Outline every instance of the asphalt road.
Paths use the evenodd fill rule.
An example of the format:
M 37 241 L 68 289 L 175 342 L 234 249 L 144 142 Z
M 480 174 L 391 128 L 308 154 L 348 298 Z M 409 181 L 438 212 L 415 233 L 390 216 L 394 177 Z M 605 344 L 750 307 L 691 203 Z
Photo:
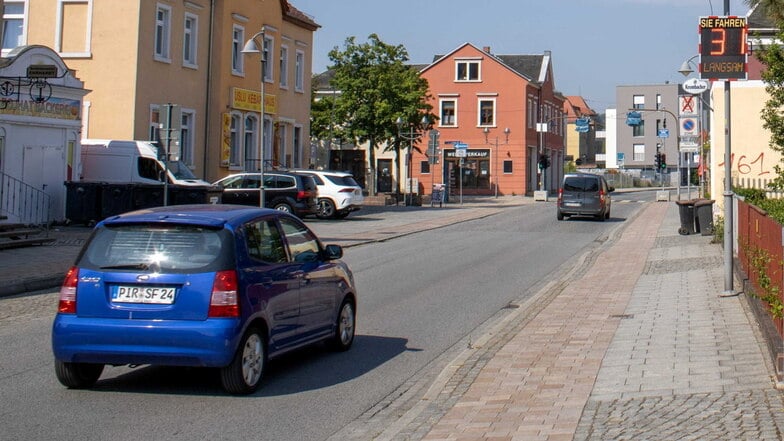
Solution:
M 84 391 L 66 390 L 55 379 L 49 338 L 57 293 L 46 293 L 0 300 L 0 344 L 5 353 L 0 358 L 0 423 L 3 439 L 188 439 L 320 440 L 339 435 L 357 419 L 380 406 L 406 408 L 404 397 L 427 385 L 447 363 L 510 311 L 579 261 L 578 257 L 596 246 L 641 206 L 634 203 L 615 203 L 611 219 L 606 222 L 578 219 L 557 222 L 552 202 L 505 209 L 503 214 L 382 242 L 348 248 L 344 259 L 353 269 L 359 290 L 358 333 L 353 350 L 336 355 L 319 346 L 273 361 L 258 393 L 244 398 L 225 395 L 214 370 L 158 367 L 108 367 L 95 389 Z M 376 431 L 380 426 L 368 425 L 365 430 Z

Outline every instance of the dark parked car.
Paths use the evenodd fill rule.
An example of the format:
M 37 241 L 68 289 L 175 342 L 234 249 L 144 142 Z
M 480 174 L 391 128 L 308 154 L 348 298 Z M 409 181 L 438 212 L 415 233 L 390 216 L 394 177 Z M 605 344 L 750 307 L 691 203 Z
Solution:
M 562 220 L 573 215 L 592 216 L 601 221 L 610 218 L 611 204 L 610 192 L 615 191 L 614 187 L 608 185 L 603 176 L 586 173 L 571 173 L 565 175 L 558 193 L 557 206 L 557 219 Z
M 57 379 L 69 388 L 91 388 L 107 365 L 156 365 L 218 367 L 223 387 L 231 394 L 251 393 L 258 387 L 269 359 L 309 344 L 326 341 L 337 351 L 349 350 L 354 338 L 357 297 L 352 272 L 340 259 L 344 253 L 339 245 L 325 245 L 296 217 L 279 211 L 242 206 L 201 204 L 151 208 L 111 217 L 99 223 L 61 286 L 58 311 L 53 323 L 52 342 Z
M 317 214 L 318 208 L 318 188 L 315 181 L 312 177 L 285 172 L 264 172 L 265 207 L 292 213 L 301 218 Z M 214 183 L 214 185 L 219 185 L 223 188 L 222 203 L 259 206 L 259 190 L 261 178 L 261 173 L 241 173 L 228 176 Z

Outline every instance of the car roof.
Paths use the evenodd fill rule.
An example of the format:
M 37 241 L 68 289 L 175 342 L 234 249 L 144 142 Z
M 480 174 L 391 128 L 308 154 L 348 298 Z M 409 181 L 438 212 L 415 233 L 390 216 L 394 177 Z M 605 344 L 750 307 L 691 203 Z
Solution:
M 145 223 L 152 223 L 198 225 L 215 228 L 222 228 L 225 224 L 235 227 L 262 215 L 291 216 L 286 213 L 277 210 L 241 205 L 219 204 L 194 204 L 190 205 L 178 205 L 143 209 L 112 216 L 102 221 L 99 225 L 121 225 Z
M 343 171 L 324 170 L 302 169 L 292 169 L 291 172 L 296 173 L 324 174 L 327 174 L 343 176 L 353 176 L 351 173 Z

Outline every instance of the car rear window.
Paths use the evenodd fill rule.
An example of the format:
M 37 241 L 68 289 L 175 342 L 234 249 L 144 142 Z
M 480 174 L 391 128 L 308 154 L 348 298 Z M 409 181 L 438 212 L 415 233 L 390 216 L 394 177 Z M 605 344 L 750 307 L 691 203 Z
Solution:
M 352 176 L 327 175 L 324 176 L 333 183 L 337 185 L 344 186 L 358 187 L 358 184 Z
M 586 177 L 566 177 L 564 181 L 564 191 L 577 191 L 588 192 L 599 191 L 599 182 L 598 178 Z
M 80 257 L 78 265 L 87 268 L 105 270 L 127 270 L 161 272 L 177 272 L 199 270 L 210 271 L 222 265 L 228 255 L 227 248 L 231 247 L 230 233 L 222 229 L 213 229 L 197 226 L 191 226 L 148 224 L 135 224 L 131 225 L 107 226 L 98 228 Z

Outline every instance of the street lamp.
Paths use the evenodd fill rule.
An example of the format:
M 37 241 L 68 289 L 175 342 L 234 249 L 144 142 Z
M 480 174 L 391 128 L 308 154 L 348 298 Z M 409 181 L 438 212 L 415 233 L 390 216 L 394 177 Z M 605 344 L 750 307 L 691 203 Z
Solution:
M 497 163 L 498 159 L 498 155 L 499 139 L 496 135 L 495 142 L 494 157 L 493 161 L 495 178 L 495 188 L 494 190 L 496 199 L 498 196 L 498 188 L 499 178 L 498 165 Z M 505 143 L 509 144 L 508 143 L 511 130 L 508 127 L 504 129 L 505 138 Z M 484 127 L 483 131 L 485 136 L 485 142 L 489 144 L 488 137 L 490 131 L 489 127 Z
M 266 54 L 264 49 L 265 43 L 265 28 L 263 25 L 261 30 L 250 38 L 245 44 L 241 52 L 245 54 L 249 54 L 260 53 L 260 97 L 259 122 L 258 151 L 257 155 L 259 162 L 260 175 L 259 198 L 259 207 L 265 208 L 264 173 L 264 125 L 265 103 L 265 62 Z M 261 36 L 261 46 L 257 45 L 256 39 Z
M 398 129 L 398 138 L 402 138 L 408 141 L 407 175 L 408 187 L 406 193 L 406 205 L 413 205 L 412 190 L 412 156 L 413 142 L 419 139 L 423 135 L 419 133 L 414 133 L 414 128 L 415 124 L 409 124 L 409 134 L 405 135 L 401 130 L 405 123 L 402 117 L 398 117 L 395 122 Z M 425 129 L 429 123 L 427 116 L 423 116 L 420 125 Z

